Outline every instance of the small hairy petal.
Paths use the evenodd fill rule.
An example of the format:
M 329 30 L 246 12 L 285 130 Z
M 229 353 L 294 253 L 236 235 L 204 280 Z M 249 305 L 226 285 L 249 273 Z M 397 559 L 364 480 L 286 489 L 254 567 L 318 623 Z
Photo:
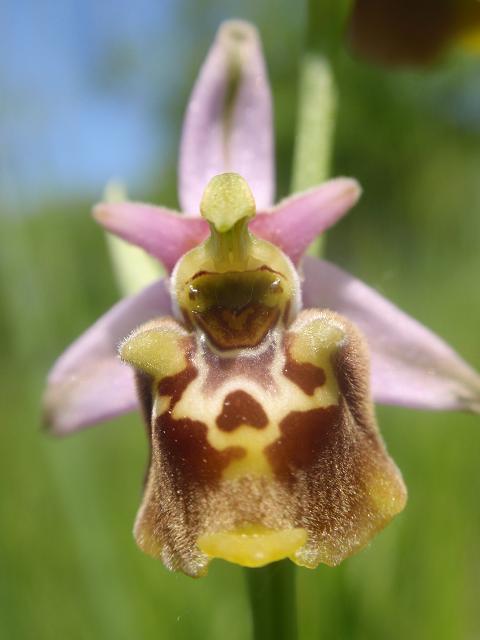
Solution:
M 53 433 L 63 435 L 132 410 L 136 409 L 138 405 L 133 375 L 130 369 L 119 360 L 117 353 L 118 346 L 122 339 L 141 323 L 158 316 L 170 313 L 170 302 L 166 282 L 162 280 L 144 289 L 138 294 L 120 301 L 73 343 L 56 362 L 49 374 L 44 399 L 45 422 Z
M 195 84 L 185 116 L 180 150 L 179 173 L 179 196 L 182 210 L 197 215 L 203 190 L 213 176 L 225 172 L 236 172 L 243 176 L 250 185 L 258 207 L 263 208 L 272 206 L 274 194 L 274 165 L 271 96 L 260 42 L 256 29 L 246 22 L 237 20 L 224 23 L 220 28 Z
M 288 198 L 282 201 L 270 211 L 258 214 L 256 218 L 250 223 L 250 229 L 257 235 L 281 248 L 291 259 L 296 264 L 313 240 L 343 217 L 357 201 L 361 193 L 361 188 L 356 180 L 348 178 L 336 178 L 316 187 Z
M 372 390 L 374 398 L 379 403 L 400 405 L 414 408 L 446 410 L 468 410 L 480 412 L 480 375 L 472 368 L 449 346 L 438 336 L 399 309 L 373 289 L 344 271 L 327 262 L 307 257 L 304 262 L 304 305 L 332 309 L 344 315 L 355 323 L 363 332 L 371 349 Z
M 129 242 L 142 248 L 160 261 L 169 272 L 180 257 L 204 239 L 208 234 L 208 224 L 204 219 L 196 217 L 179 215 L 175 212 L 162 207 L 125 201 L 118 203 L 100 203 L 93 209 L 93 216 L 105 229 Z

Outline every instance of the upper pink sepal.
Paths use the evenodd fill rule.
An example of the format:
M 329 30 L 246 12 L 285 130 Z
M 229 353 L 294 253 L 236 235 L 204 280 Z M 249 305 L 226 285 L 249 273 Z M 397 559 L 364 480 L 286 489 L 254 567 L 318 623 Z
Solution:
M 262 238 L 280 247 L 296 264 L 314 239 L 344 216 L 357 201 L 361 192 L 360 185 L 352 178 L 336 178 L 316 187 L 286 199 L 270 210 L 259 213 L 251 222 L 249 226 L 252 232 Z M 94 209 L 93 214 L 95 218 L 105 229 L 142 248 L 162 262 L 167 270 L 171 271 L 179 258 L 206 238 L 208 234 L 208 223 L 202 218 L 191 216 L 182 216 L 171 210 L 151 205 L 125 201 L 120 203 L 100 203 Z
M 356 203 L 361 193 L 361 188 L 355 179 L 341 177 L 330 180 L 319 186 L 294 195 L 281 201 L 278 205 L 268 212 L 259 213 L 250 224 L 250 229 L 257 235 L 281 248 L 296 265 L 303 254 L 314 239 L 333 225 L 349 211 Z
M 93 216 L 106 230 L 119 236 L 125 240 L 142 248 L 160 261 L 168 271 L 172 270 L 178 259 L 184 254 L 202 241 L 208 234 L 208 224 L 203 218 L 181 215 L 171 210 L 161 207 L 145 204 L 125 201 L 118 203 L 100 203 L 93 209 Z
M 213 176 L 226 172 L 236 172 L 243 176 L 249 184 L 259 208 L 267 208 L 273 204 L 274 192 L 274 163 L 271 95 L 260 41 L 255 27 L 244 21 L 234 20 L 222 24 L 200 72 L 191 95 L 185 116 L 181 142 L 178 174 L 179 178 L 179 195 L 182 211 L 199 215 L 199 206 L 204 188 Z
M 113 307 L 72 344 L 58 359 L 49 373 L 44 400 L 45 423 L 50 430 L 57 435 L 64 435 L 101 421 L 105 420 L 138 408 L 138 403 L 133 374 L 130 369 L 119 360 L 117 349 L 122 340 L 139 325 L 155 317 L 171 313 L 171 304 L 166 281 L 162 280 L 146 288 L 138 294 L 122 300 Z
M 361 329 L 367 339 L 371 353 L 372 389 L 374 400 L 380 403 L 399 405 L 423 409 L 480 411 L 480 375 L 437 335 L 403 312 L 373 289 L 344 271 L 328 262 L 306 257 L 303 265 L 304 275 L 303 300 L 306 307 L 328 308 L 338 312 L 350 319 Z

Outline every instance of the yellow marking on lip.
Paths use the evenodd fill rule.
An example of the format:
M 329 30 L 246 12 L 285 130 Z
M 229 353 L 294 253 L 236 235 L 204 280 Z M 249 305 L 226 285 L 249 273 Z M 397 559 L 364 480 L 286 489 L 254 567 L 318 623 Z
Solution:
M 232 445 L 242 447 L 245 451 L 245 456 L 236 460 L 232 460 L 229 465 L 225 470 L 223 476 L 226 479 L 232 479 L 247 474 L 254 474 L 272 476 L 272 470 L 270 465 L 263 452 L 266 447 L 277 439 L 280 433 L 277 425 L 270 422 L 264 429 L 256 429 L 247 425 L 243 425 L 239 427 L 233 432 L 226 432 L 220 431 L 216 428 L 209 431 L 209 442 L 218 450 L 222 450 Z
M 308 535 L 305 529 L 297 528 L 278 530 L 269 529 L 259 525 L 247 524 L 230 531 L 203 535 L 198 540 L 197 544 L 201 551 L 212 558 L 219 558 L 242 566 L 254 568 L 263 566 L 272 562 L 287 558 L 294 559 L 294 554 L 306 543 Z

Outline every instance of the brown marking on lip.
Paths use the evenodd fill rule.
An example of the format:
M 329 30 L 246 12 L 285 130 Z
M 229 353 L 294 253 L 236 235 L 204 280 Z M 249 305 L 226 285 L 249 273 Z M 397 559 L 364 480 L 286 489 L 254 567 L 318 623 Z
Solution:
M 279 424 L 281 435 L 277 440 L 265 448 L 265 453 L 271 464 L 275 474 L 281 479 L 290 481 L 298 470 L 307 472 L 319 457 L 324 449 L 328 447 L 336 436 L 341 425 L 342 413 L 340 405 L 331 405 L 324 408 L 317 408 L 305 411 L 293 411 L 284 418 Z
M 217 418 L 216 422 L 219 429 L 229 432 L 234 430 L 243 425 L 247 425 L 254 428 L 261 429 L 266 427 L 268 423 L 268 417 L 259 402 L 246 392 L 241 390 L 238 390 L 230 393 L 225 397 L 221 413 Z
M 188 386 L 198 375 L 197 369 L 189 362 L 187 367 L 176 375 L 165 377 L 158 382 L 157 389 L 159 396 L 170 396 L 171 398 L 169 410 L 171 411 L 181 398 L 185 390 Z M 190 353 L 188 357 L 191 357 Z
M 206 423 L 188 418 L 174 419 L 173 414 L 174 408 L 181 398 L 186 388 L 199 375 L 197 370 L 188 359 L 189 364 L 184 370 L 177 374 L 160 380 L 157 387 L 159 396 L 170 396 L 171 400 L 168 408 L 165 412 L 156 418 L 154 436 L 159 439 L 160 449 L 163 455 L 163 463 L 169 467 L 171 475 L 176 479 L 176 485 L 183 490 L 187 490 L 190 484 L 210 484 L 218 482 L 221 478 L 223 470 L 228 466 L 231 460 L 241 458 L 246 454 L 242 447 L 232 447 L 219 451 L 210 445 L 207 438 L 208 429 Z
M 140 406 L 141 413 L 143 417 L 147 436 L 148 447 L 148 457 L 146 469 L 144 477 L 144 488 L 147 482 L 152 458 L 152 444 L 151 440 L 152 424 L 151 415 L 152 417 L 153 399 L 152 389 L 153 385 L 153 380 L 151 376 L 143 372 L 135 371 L 135 379 L 137 394 Z
M 222 478 L 222 473 L 232 460 L 243 457 L 246 453 L 242 447 L 230 447 L 221 451 L 214 449 L 207 440 L 208 429 L 205 423 L 187 418 L 174 420 L 169 411 L 156 418 L 156 435 L 160 440 L 161 449 L 164 456 L 163 463 L 167 465 L 177 487 L 186 493 L 192 484 L 205 486 L 217 483 Z
M 326 381 L 326 376 L 324 370 L 320 367 L 308 362 L 302 363 L 296 361 L 287 350 L 287 358 L 283 370 L 283 374 L 300 388 L 308 395 L 313 395 L 315 390 L 316 389 L 324 385 Z

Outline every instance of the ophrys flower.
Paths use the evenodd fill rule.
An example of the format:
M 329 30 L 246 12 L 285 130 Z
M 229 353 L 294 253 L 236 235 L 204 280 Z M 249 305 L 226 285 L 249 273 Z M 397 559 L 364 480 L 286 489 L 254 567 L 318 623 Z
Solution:
M 327 262 L 301 258 L 310 241 L 344 214 L 356 201 L 360 191 L 355 181 L 341 177 L 273 206 L 273 155 L 270 96 L 257 36 L 250 26 L 237 22 L 223 26 L 197 81 L 186 116 L 179 171 L 180 199 L 188 215 L 181 216 L 161 208 L 131 203 L 98 205 L 94 215 L 107 229 L 153 253 L 173 273 L 170 281 L 163 280 L 121 302 L 103 317 L 62 356 L 51 372 L 46 399 L 47 415 L 56 433 L 65 433 L 141 405 L 148 426 L 152 455 L 144 499 L 136 524 L 137 539 L 142 548 L 163 559 L 167 566 L 195 575 L 203 572 L 211 557 L 221 557 L 253 567 L 286 556 L 301 564 L 336 563 L 366 543 L 403 505 L 406 496 L 400 475 L 387 455 L 377 430 L 371 402 L 367 346 L 352 321 L 365 333 L 372 361 L 372 391 L 375 400 L 426 408 L 479 410 L 480 377 L 445 343 L 365 285 Z M 133 366 L 136 375 L 115 354 L 120 343 L 122 358 Z

